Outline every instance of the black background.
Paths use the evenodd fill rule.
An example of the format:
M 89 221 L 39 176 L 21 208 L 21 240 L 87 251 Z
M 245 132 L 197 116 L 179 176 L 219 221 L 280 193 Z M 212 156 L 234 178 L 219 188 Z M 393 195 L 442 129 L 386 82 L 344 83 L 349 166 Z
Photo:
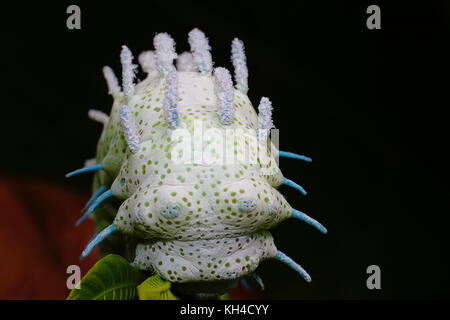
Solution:
M 136 56 L 143 50 L 152 49 L 152 39 L 156 32 L 168 32 L 176 40 L 178 53 L 188 50 L 187 33 L 194 27 L 201 28 L 209 38 L 215 65 L 230 68 L 230 43 L 235 36 L 245 42 L 249 72 L 249 97 L 255 105 L 262 96 L 269 96 L 274 105 L 274 123 L 280 130 L 280 149 L 309 155 L 314 159 L 311 164 L 285 159 L 280 162 L 285 176 L 302 184 L 309 193 L 306 198 L 286 187 L 280 188 L 293 207 L 303 210 L 323 223 L 330 232 L 325 236 L 298 221 L 286 221 L 272 230 L 278 248 L 302 264 L 311 274 L 313 282 L 309 285 L 285 266 L 275 261 L 263 262 L 258 272 L 266 284 L 265 297 L 279 299 L 334 299 L 449 298 L 449 270 L 447 225 L 448 205 L 448 119 L 445 111 L 449 107 L 450 5 L 449 1 L 400 2 L 295 1 L 196 2 L 152 1 L 132 2 L 57 1 L 2 4 L 2 103 L 1 130 L 4 144 L 1 160 L 1 173 L 26 175 L 60 184 L 61 188 L 89 192 L 91 175 L 65 180 L 64 173 L 83 165 L 85 159 L 93 157 L 101 127 L 87 118 L 87 111 L 92 107 L 108 112 L 112 102 L 100 69 L 107 64 L 120 74 L 120 46 L 126 44 Z M 82 14 L 82 30 L 66 29 L 66 7 L 71 4 L 79 4 Z M 379 265 L 382 273 L 382 289 L 370 291 L 366 286 L 366 267 L 373 264 Z M 366 29 L 366 9 L 371 3 L 381 6 L 382 30 Z

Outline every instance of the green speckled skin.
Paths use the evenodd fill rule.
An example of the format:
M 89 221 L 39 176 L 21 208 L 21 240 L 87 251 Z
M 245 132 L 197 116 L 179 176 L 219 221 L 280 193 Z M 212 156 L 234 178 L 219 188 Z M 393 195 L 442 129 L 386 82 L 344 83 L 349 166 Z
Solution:
M 167 127 L 163 111 L 164 89 L 164 79 L 158 75 L 147 79 L 136 86 L 136 91 L 129 104 L 140 140 L 140 150 L 134 154 L 127 147 L 119 115 L 119 107 L 124 103 L 122 94 L 116 94 L 109 121 L 104 127 L 97 149 L 97 161 L 103 164 L 105 170 L 97 172 L 94 179 L 94 190 L 102 185 L 110 186 L 116 199 L 107 201 L 96 212 L 98 229 L 112 222 L 121 233 L 102 245 L 103 251 L 108 251 L 112 243 L 128 239 L 138 239 L 134 260 L 136 267 L 143 270 L 150 270 L 173 282 L 207 281 L 236 279 L 255 270 L 262 259 L 274 257 L 277 251 L 272 238 L 268 230 L 290 216 L 292 208 L 276 189 L 282 182 L 283 176 L 272 158 L 273 174 L 263 175 L 257 152 L 252 146 L 249 136 L 236 133 L 236 140 L 225 147 L 237 156 L 244 154 L 247 148 L 250 161 L 227 163 L 187 163 L 179 160 L 177 150 L 181 141 L 172 139 L 174 130 Z M 229 129 L 257 130 L 258 117 L 248 97 L 238 90 L 234 91 L 235 114 L 231 125 L 225 126 L 219 122 L 213 77 L 194 72 L 178 72 L 178 84 L 180 128 L 189 131 L 196 145 L 195 127 L 199 122 L 204 132 L 211 128 L 222 133 Z M 213 159 L 220 158 L 214 144 L 203 137 L 202 152 Z M 194 146 L 192 152 L 199 151 Z

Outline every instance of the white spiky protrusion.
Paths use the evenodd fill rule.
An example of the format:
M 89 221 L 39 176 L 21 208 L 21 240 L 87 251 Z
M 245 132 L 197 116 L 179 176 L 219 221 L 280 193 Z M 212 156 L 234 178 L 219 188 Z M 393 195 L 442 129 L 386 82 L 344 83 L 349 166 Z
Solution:
M 176 65 L 178 71 L 187 72 L 195 72 L 199 70 L 194 62 L 194 60 L 193 55 L 189 52 L 184 52 L 178 56 Z
M 178 98 L 178 79 L 176 71 L 172 71 L 166 76 L 165 96 L 163 106 L 165 116 L 169 127 L 172 128 L 177 128 L 179 121 L 179 117 L 177 108 Z
M 227 125 L 231 124 L 234 117 L 235 106 L 234 105 L 234 96 L 233 85 L 230 73 L 227 69 L 222 67 L 219 67 L 214 69 L 215 85 L 215 92 L 217 96 L 218 102 L 218 106 L 219 118 L 221 123 Z
M 232 62 L 234 67 L 235 73 L 236 88 L 242 92 L 242 93 L 247 94 L 248 90 L 248 72 L 245 53 L 244 46 L 243 42 L 236 37 L 232 42 Z
M 273 109 L 271 101 L 266 97 L 262 97 L 260 101 L 260 103 L 258 107 L 258 126 L 259 132 L 258 136 L 261 141 L 266 141 L 270 129 L 274 128 L 274 125 L 272 119 L 272 111 Z
M 101 123 L 105 125 L 106 124 L 107 124 L 109 120 L 109 116 L 103 112 L 98 110 L 92 109 L 91 108 L 88 112 L 88 117 L 93 120 Z
M 209 45 L 208 40 L 203 32 L 196 28 L 188 33 L 188 39 L 191 49 L 193 55 L 194 61 L 201 73 L 207 75 L 211 75 L 213 69 L 213 65 L 210 50 L 211 49 Z
M 173 64 L 173 60 L 177 58 L 177 55 L 175 51 L 175 42 L 169 34 L 165 33 L 160 33 L 155 36 L 153 41 L 156 52 L 157 66 L 160 73 L 165 76 L 170 72 L 174 70 L 175 68 Z
M 147 74 L 157 71 L 156 58 L 154 51 L 150 50 L 149 51 L 145 51 L 140 54 L 138 58 L 139 63 L 144 72 L 149 73 Z
M 126 101 L 128 102 L 134 94 L 134 85 L 133 81 L 135 77 L 135 73 L 137 66 L 132 63 L 133 56 L 129 48 L 124 45 L 122 48 L 121 55 L 120 55 L 122 66 L 122 84 L 125 97 Z
M 137 153 L 139 149 L 139 145 L 140 143 L 138 135 L 137 135 L 135 123 L 131 117 L 131 112 L 128 106 L 126 105 L 122 105 L 120 109 L 120 116 L 121 120 L 125 138 L 128 145 L 128 146 L 132 152 L 133 153 Z
M 106 80 L 108 88 L 108 93 L 112 95 L 119 93 L 121 89 L 119 85 L 118 80 L 113 71 L 109 66 L 104 66 L 103 69 L 103 74 Z

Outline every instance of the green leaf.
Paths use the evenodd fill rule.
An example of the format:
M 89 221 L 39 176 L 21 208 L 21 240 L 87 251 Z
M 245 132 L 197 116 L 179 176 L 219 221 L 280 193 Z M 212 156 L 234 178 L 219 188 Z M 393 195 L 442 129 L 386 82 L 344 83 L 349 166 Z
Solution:
M 140 272 L 130 265 L 130 263 L 119 255 L 110 254 L 97 262 L 83 278 L 80 283 L 80 289 L 73 289 L 66 300 L 132 300 L 138 298 L 137 286 L 145 279 L 145 275 Z
M 142 283 L 137 287 L 139 295 L 139 300 L 180 300 L 175 296 L 174 296 L 170 290 L 171 283 L 168 281 L 162 280 L 157 274 L 148 278 Z

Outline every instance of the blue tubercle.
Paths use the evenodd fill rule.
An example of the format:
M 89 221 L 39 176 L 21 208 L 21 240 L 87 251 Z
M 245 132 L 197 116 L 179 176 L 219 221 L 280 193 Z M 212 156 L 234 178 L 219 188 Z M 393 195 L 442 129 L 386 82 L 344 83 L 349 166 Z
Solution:
M 312 160 L 312 159 L 306 156 L 300 155 L 293 153 L 279 150 L 278 156 L 281 157 L 291 158 L 301 160 L 308 162 L 311 162 Z
M 103 165 L 102 164 L 99 164 L 95 165 L 78 169 L 71 172 L 65 175 L 67 176 L 64 177 L 68 178 L 73 176 L 76 175 L 87 172 L 94 171 L 102 170 L 103 169 Z
M 255 273 L 254 272 L 251 276 L 252 280 L 258 284 L 260 288 L 261 291 L 264 291 L 264 284 L 260 276 L 259 276 Z
M 111 189 L 108 189 L 108 190 L 101 194 L 95 201 L 85 214 L 76 222 L 76 226 L 79 226 L 89 215 L 93 213 L 96 208 L 106 199 L 112 196 L 113 194 Z
M 285 178 L 283 180 L 283 184 L 284 184 L 288 186 L 292 187 L 299 191 L 304 195 L 308 194 L 307 193 L 304 188 L 293 181 L 289 179 Z
M 298 272 L 307 282 L 311 282 L 311 278 L 309 274 L 298 264 L 293 260 L 282 252 L 281 251 L 277 251 L 275 258 L 277 260 L 284 263 L 294 270 Z
M 298 219 L 307 223 L 316 228 L 321 232 L 324 234 L 328 233 L 327 232 L 327 230 L 324 226 L 314 219 L 310 217 L 304 213 L 298 210 L 294 209 L 292 209 L 292 217 Z
M 94 235 L 89 239 L 88 243 L 90 243 L 96 236 L 97 238 L 98 233 L 94 233 Z
M 251 292 L 252 290 L 250 286 L 247 281 L 246 281 L 243 277 L 240 281 L 241 284 L 246 291 Z
M 257 274 L 253 273 L 246 279 L 249 279 L 251 280 L 251 283 L 255 283 L 258 287 L 258 290 L 263 291 L 264 291 L 264 285 L 262 280 Z M 240 281 L 241 284 L 245 290 L 249 292 L 253 291 L 252 287 L 247 280 L 245 279 L 247 278 L 242 278 Z
M 86 204 L 82 211 L 82 212 L 86 211 L 89 206 L 94 202 L 94 200 L 106 190 L 106 187 L 104 186 L 102 186 L 94 193 Z
M 99 233 L 91 240 L 83 251 L 80 257 L 80 261 L 81 260 L 88 256 L 95 247 L 107 237 L 112 234 L 116 232 L 117 230 L 113 224 L 111 224 Z

